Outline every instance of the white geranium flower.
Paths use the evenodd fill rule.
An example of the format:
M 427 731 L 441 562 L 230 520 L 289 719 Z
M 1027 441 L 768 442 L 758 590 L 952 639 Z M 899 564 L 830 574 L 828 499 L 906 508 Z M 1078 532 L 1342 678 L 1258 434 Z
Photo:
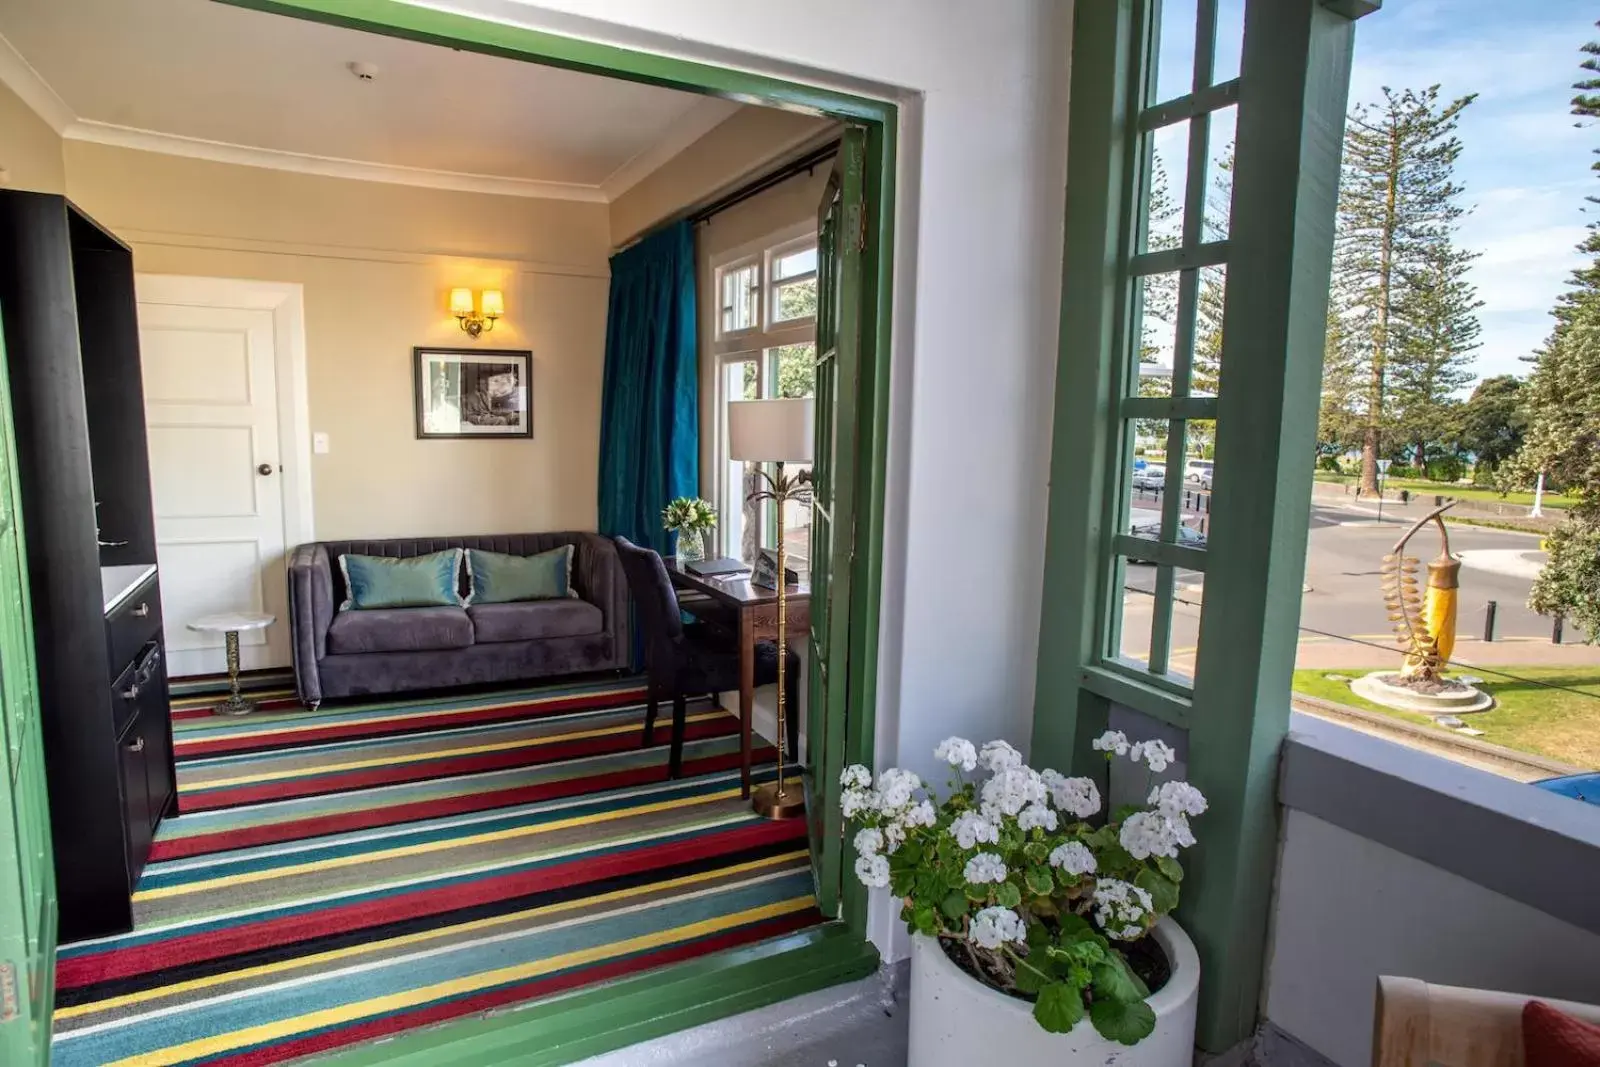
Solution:
M 1142 742 L 1142 753 L 1140 744 L 1133 746 L 1128 755 L 1136 762 L 1143 761 L 1153 773 L 1163 773 L 1176 758 L 1176 751 L 1157 738 Z
M 870 770 L 864 766 L 859 764 L 848 765 L 841 773 L 840 780 L 841 787 L 847 790 L 852 789 L 869 789 L 872 784 L 872 776 Z
M 1203 793 L 1186 781 L 1169 781 L 1152 790 L 1147 802 L 1169 817 L 1184 816 L 1198 816 L 1206 811 L 1208 804 Z
M 953 736 L 946 739 L 937 746 L 934 753 L 937 758 L 967 773 L 976 769 L 978 758 L 977 751 L 971 741 Z
M 883 824 L 882 831 L 887 844 L 887 852 L 891 854 L 897 851 L 904 842 L 906 835 L 905 826 L 899 821 L 892 820 Z
M 1048 861 L 1052 866 L 1065 871 L 1068 875 L 1079 876 L 1096 873 L 1097 861 L 1091 850 L 1080 841 L 1070 841 L 1056 848 L 1049 856 Z
M 969 935 L 972 941 L 985 949 L 996 950 L 1006 943 L 1022 943 L 1026 941 L 1026 929 L 1020 917 L 1011 908 L 991 907 L 980 911 L 972 920 Z
M 879 776 L 878 783 L 879 807 L 886 813 L 909 807 L 913 801 L 915 791 L 922 786 L 920 778 L 913 772 L 891 767 Z
M 993 853 L 979 853 L 966 863 L 963 874 L 966 881 L 973 884 L 999 883 L 1005 881 L 1008 871 L 1001 857 Z
M 1144 921 L 1153 909 L 1153 900 L 1147 891 L 1130 883 L 1115 879 L 1104 879 L 1097 883 L 1093 898 L 1095 906 L 1094 918 L 1109 937 L 1124 940 L 1133 940 L 1145 933 Z
M 999 831 L 996 825 L 978 813 L 966 812 L 955 818 L 948 831 L 963 849 L 970 849 L 981 843 L 997 843 Z
M 981 792 L 982 807 L 988 812 L 997 811 L 1008 816 L 1017 816 L 1027 805 L 1044 803 L 1048 794 L 1040 775 L 1029 768 L 1019 765 L 998 770 L 983 786 Z
M 1177 857 L 1179 848 L 1192 846 L 1195 841 L 1184 815 L 1169 815 L 1159 810 L 1135 812 L 1123 824 L 1119 834 L 1120 843 L 1135 859 L 1143 860 L 1153 856 Z
M 841 810 L 845 818 L 852 819 L 867 813 L 877 813 L 879 798 L 874 792 L 860 788 L 847 788 L 841 796 Z
M 1092 749 L 1118 755 L 1127 755 L 1129 748 L 1129 743 L 1124 732 L 1108 730 L 1092 742 Z
M 1053 770 L 1046 769 L 1040 776 L 1057 808 L 1080 819 L 1090 818 L 1100 810 L 1101 800 L 1095 780 L 1085 777 L 1069 778 Z
M 1037 828 L 1053 831 L 1057 828 L 1058 822 L 1057 813 L 1041 803 L 1034 803 L 1023 809 L 1018 816 L 1018 826 L 1025 831 Z
M 854 839 L 854 846 L 857 852 L 862 855 L 877 855 L 884 848 L 885 838 L 882 830 L 870 827 L 859 830 Z
M 859 880 L 868 888 L 884 888 L 889 885 L 890 877 L 889 861 L 884 856 L 863 854 L 858 857 L 855 863 L 855 872 Z
M 924 800 L 910 807 L 901 817 L 900 822 L 907 827 L 931 827 L 936 824 L 937 816 L 936 810 L 930 801 Z
M 1022 755 L 1006 741 L 997 739 L 989 742 L 983 746 L 978 758 L 989 771 L 997 773 L 1007 769 L 1021 767 L 1024 761 Z

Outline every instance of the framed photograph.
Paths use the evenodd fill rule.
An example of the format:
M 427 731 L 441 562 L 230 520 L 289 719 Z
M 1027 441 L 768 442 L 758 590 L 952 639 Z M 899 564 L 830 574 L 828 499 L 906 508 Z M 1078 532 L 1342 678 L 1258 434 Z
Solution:
M 532 437 L 531 351 L 418 347 L 413 348 L 416 436 L 421 439 Z

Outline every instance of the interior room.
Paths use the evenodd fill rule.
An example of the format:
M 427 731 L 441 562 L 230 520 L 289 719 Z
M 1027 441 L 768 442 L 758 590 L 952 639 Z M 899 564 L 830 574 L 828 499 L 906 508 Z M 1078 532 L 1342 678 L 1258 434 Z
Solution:
M 249 1048 L 253 1062 L 275 1062 L 569 991 L 821 925 L 802 818 L 766 819 L 750 806 L 776 780 L 776 662 L 785 659 L 790 771 L 802 752 L 809 632 L 809 453 L 742 453 L 726 405 L 763 399 L 801 405 L 809 451 L 818 318 L 818 223 L 844 130 L 835 119 L 194 0 L 25 0 L 0 7 L 0 132 L 12 259 L 6 283 L 12 397 L 28 410 L 16 434 L 27 522 L 75 548 L 31 561 L 44 719 L 45 765 L 54 838 L 59 921 L 52 1063 L 99 1064 L 143 1055 L 167 1062 Z M 634 574 L 601 530 L 637 541 L 642 581 L 683 577 L 666 615 L 640 602 Z M 442 557 L 444 595 L 377 591 L 396 568 Z M 76 291 L 76 331 L 54 329 L 37 281 L 54 268 Z M 70 651 L 99 627 L 81 593 L 95 571 L 103 578 L 107 660 Z M 788 566 L 787 600 L 759 586 L 762 549 Z M 787 459 L 795 495 L 780 504 L 751 496 Z M 701 510 L 675 530 L 661 513 L 677 497 Z M 782 657 L 769 631 L 775 603 L 790 622 Z M 54 260 L 27 260 L 66 221 Z M 89 464 L 60 464 L 86 429 Z M 778 794 L 801 815 L 799 778 Z

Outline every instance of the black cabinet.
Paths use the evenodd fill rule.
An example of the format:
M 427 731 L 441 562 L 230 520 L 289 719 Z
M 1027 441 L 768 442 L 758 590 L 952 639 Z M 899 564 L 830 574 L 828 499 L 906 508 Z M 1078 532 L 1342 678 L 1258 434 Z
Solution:
M 59 939 L 64 942 L 126 931 L 132 927 L 131 896 L 157 824 L 173 807 L 174 780 L 140 368 L 132 256 L 128 248 L 59 195 L 0 190 L 0 322 L 11 389 L 36 650 L 60 920 Z M 103 585 L 103 567 L 118 572 L 115 601 Z

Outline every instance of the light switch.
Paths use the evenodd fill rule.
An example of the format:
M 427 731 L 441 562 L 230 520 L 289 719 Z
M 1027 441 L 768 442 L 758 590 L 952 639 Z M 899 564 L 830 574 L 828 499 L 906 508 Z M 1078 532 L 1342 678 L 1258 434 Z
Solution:
M 324 432 L 315 432 L 313 435 L 313 451 L 317 454 L 327 454 L 330 450 L 330 444 L 329 435 Z

